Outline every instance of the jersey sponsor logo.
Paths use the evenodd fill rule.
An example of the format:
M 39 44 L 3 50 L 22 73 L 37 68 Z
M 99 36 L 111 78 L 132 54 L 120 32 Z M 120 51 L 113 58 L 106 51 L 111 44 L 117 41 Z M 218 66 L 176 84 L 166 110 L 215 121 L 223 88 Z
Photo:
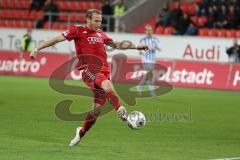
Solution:
M 96 42 L 101 43 L 102 42 L 102 38 L 100 37 L 88 37 L 87 39 L 90 45 L 91 44 L 95 44 Z

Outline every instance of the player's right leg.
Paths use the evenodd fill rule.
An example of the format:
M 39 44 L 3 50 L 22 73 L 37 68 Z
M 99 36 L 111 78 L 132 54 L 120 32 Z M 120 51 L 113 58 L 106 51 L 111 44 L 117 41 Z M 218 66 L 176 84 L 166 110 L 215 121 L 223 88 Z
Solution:
M 87 115 L 82 127 L 78 127 L 76 130 L 76 132 L 75 136 L 71 141 L 69 145 L 70 146 L 74 146 L 78 144 L 85 134 L 95 123 L 101 111 L 101 105 L 96 103 L 94 103 L 93 106 L 92 112 L 91 110 Z
M 150 93 L 152 97 L 156 97 L 156 94 L 154 90 L 155 88 L 154 83 L 155 85 L 156 75 L 154 67 L 154 63 L 152 63 L 149 71 L 149 76 L 148 74 L 149 77 L 147 83 Z
M 143 63 L 143 67 L 145 71 L 147 71 L 146 75 L 143 75 L 142 78 L 139 83 L 136 87 L 136 89 L 139 95 L 143 94 L 142 93 L 142 86 L 145 84 L 147 84 L 149 76 L 149 63 Z

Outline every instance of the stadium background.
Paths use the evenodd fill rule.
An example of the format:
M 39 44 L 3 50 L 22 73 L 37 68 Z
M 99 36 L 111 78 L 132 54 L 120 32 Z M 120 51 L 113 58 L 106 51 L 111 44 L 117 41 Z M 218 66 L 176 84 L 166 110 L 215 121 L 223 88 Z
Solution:
M 124 1 L 125 11 L 116 14 L 115 7 L 119 2 L 113 0 L 109 1 L 110 5 L 106 7 L 107 1 L 75 0 L 53 0 L 59 9 L 54 13 L 45 13 L 51 17 L 43 23 L 38 22 L 45 16 L 44 6 L 30 9 L 33 1 L 27 0 L 0 0 L 0 122 L 1 126 L 0 135 L 1 144 L 0 157 L 4 159 L 57 159 L 155 159 L 221 159 L 225 158 L 232 159 L 240 157 L 239 114 L 240 67 L 239 62 L 240 53 L 234 57 L 226 53 L 227 49 L 233 46 L 233 41 L 240 37 L 239 19 L 240 11 L 240 2 L 236 0 L 227 1 L 201 0 L 176 1 L 142 0 Z M 101 117 L 93 128 L 77 147 L 68 149 L 68 142 L 73 135 L 75 129 L 82 122 L 68 122 L 59 120 L 54 113 L 55 106 L 60 100 L 69 99 L 74 101 L 71 112 L 81 112 L 89 110 L 91 105 L 91 98 L 80 96 L 62 94 L 51 89 L 48 80 L 52 72 L 67 60 L 73 57 L 74 51 L 73 43 L 63 42 L 47 49 L 40 53 L 36 61 L 29 60 L 29 52 L 22 50 L 21 41 L 28 28 L 32 28 L 32 48 L 53 36 L 57 35 L 73 24 L 84 24 L 84 12 L 91 8 L 102 9 L 104 14 L 103 28 L 111 38 L 118 40 L 129 40 L 136 43 L 144 36 L 144 28 L 146 24 L 152 24 L 155 34 L 160 40 L 162 52 L 157 54 L 157 63 L 166 67 L 167 71 L 164 76 L 158 77 L 158 82 L 164 80 L 174 86 L 173 90 L 167 94 L 156 97 L 137 98 L 137 103 L 134 107 L 123 102 L 129 111 L 139 110 L 149 116 L 149 121 L 144 129 L 137 131 L 130 130 L 119 121 L 113 111 Z M 112 56 L 121 53 L 128 57 L 128 62 L 140 63 L 139 52 L 131 50 L 127 51 L 108 50 L 108 60 L 110 64 Z M 130 72 L 116 80 L 125 83 L 130 83 L 145 73 L 141 70 L 135 70 L 131 67 L 121 66 Z M 79 72 L 72 72 L 65 83 L 84 87 Z M 167 9 L 163 9 L 167 3 Z

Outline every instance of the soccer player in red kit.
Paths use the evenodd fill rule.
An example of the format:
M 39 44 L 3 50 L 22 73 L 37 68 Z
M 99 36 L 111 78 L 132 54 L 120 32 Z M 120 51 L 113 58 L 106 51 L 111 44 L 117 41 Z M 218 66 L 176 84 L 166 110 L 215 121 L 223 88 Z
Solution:
M 69 145 L 72 146 L 76 145 L 89 129 L 95 124 L 96 120 L 99 115 L 101 110 L 101 106 L 105 105 L 104 104 L 107 99 L 113 107 L 114 107 L 122 121 L 127 123 L 127 114 L 125 108 L 121 105 L 118 97 L 117 97 L 112 84 L 110 80 L 110 73 L 107 61 L 107 57 L 104 45 L 107 45 L 117 49 L 129 49 L 146 50 L 149 48 L 145 45 L 124 44 L 120 42 L 114 41 L 107 36 L 103 32 L 100 28 L 102 20 L 102 16 L 101 11 L 95 9 L 91 9 L 87 11 L 86 16 L 87 23 L 83 26 L 74 25 L 60 35 L 48 40 L 32 51 L 30 55 L 31 59 L 36 59 L 37 53 L 44 48 L 51 46 L 59 42 L 66 40 L 70 41 L 74 39 L 76 51 L 79 61 L 78 68 L 83 69 L 82 76 L 83 80 L 89 88 L 93 89 L 94 95 L 94 99 L 93 108 L 91 112 L 87 115 L 82 127 L 77 128 L 75 137 L 71 141 Z M 88 63 L 90 65 L 89 59 L 84 60 L 84 55 L 91 55 L 97 57 L 102 63 L 100 71 L 96 75 L 93 67 L 88 67 Z M 101 96 L 95 89 L 101 90 Z

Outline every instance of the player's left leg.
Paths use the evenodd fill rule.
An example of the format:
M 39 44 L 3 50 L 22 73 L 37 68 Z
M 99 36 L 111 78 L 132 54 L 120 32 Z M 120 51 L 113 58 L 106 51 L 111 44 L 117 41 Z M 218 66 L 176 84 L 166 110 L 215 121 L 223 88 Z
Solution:
M 154 85 L 153 85 L 155 82 L 155 72 L 154 65 L 156 64 L 152 63 L 143 63 L 144 69 L 146 71 L 147 71 L 146 75 L 143 76 L 140 82 L 137 86 L 136 88 L 138 92 L 138 94 L 140 94 L 141 96 L 142 90 L 142 85 L 146 84 L 147 85 L 149 90 L 150 90 L 151 95 L 154 96 L 156 95 L 154 91 L 153 92 L 154 88 Z
M 100 87 L 105 91 L 106 99 L 110 102 L 117 112 L 122 121 L 125 122 L 127 121 L 127 116 L 126 109 L 122 106 L 121 105 L 119 99 L 116 94 L 113 87 L 112 82 L 105 76 L 101 74 L 95 79 L 95 84 L 99 87 Z
M 146 76 L 146 83 L 150 92 L 151 96 L 155 97 L 156 95 L 155 91 L 154 90 L 155 87 L 154 86 L 156 78 L 155 70 L 154 67 L 154 63 L 149 63 L 148 66 L 148 72 Z
M 101 106 L 103 105 L 96 103 L 93 104 L 93 109 L 88 113 L 82 127 L 78 127 L 76 130 L 76 134 L 74 138 L 71 141 L 69 145 L 69 146 L 73 146 L 78 144 L 85 134 L 95 123 L 101 111 Z

